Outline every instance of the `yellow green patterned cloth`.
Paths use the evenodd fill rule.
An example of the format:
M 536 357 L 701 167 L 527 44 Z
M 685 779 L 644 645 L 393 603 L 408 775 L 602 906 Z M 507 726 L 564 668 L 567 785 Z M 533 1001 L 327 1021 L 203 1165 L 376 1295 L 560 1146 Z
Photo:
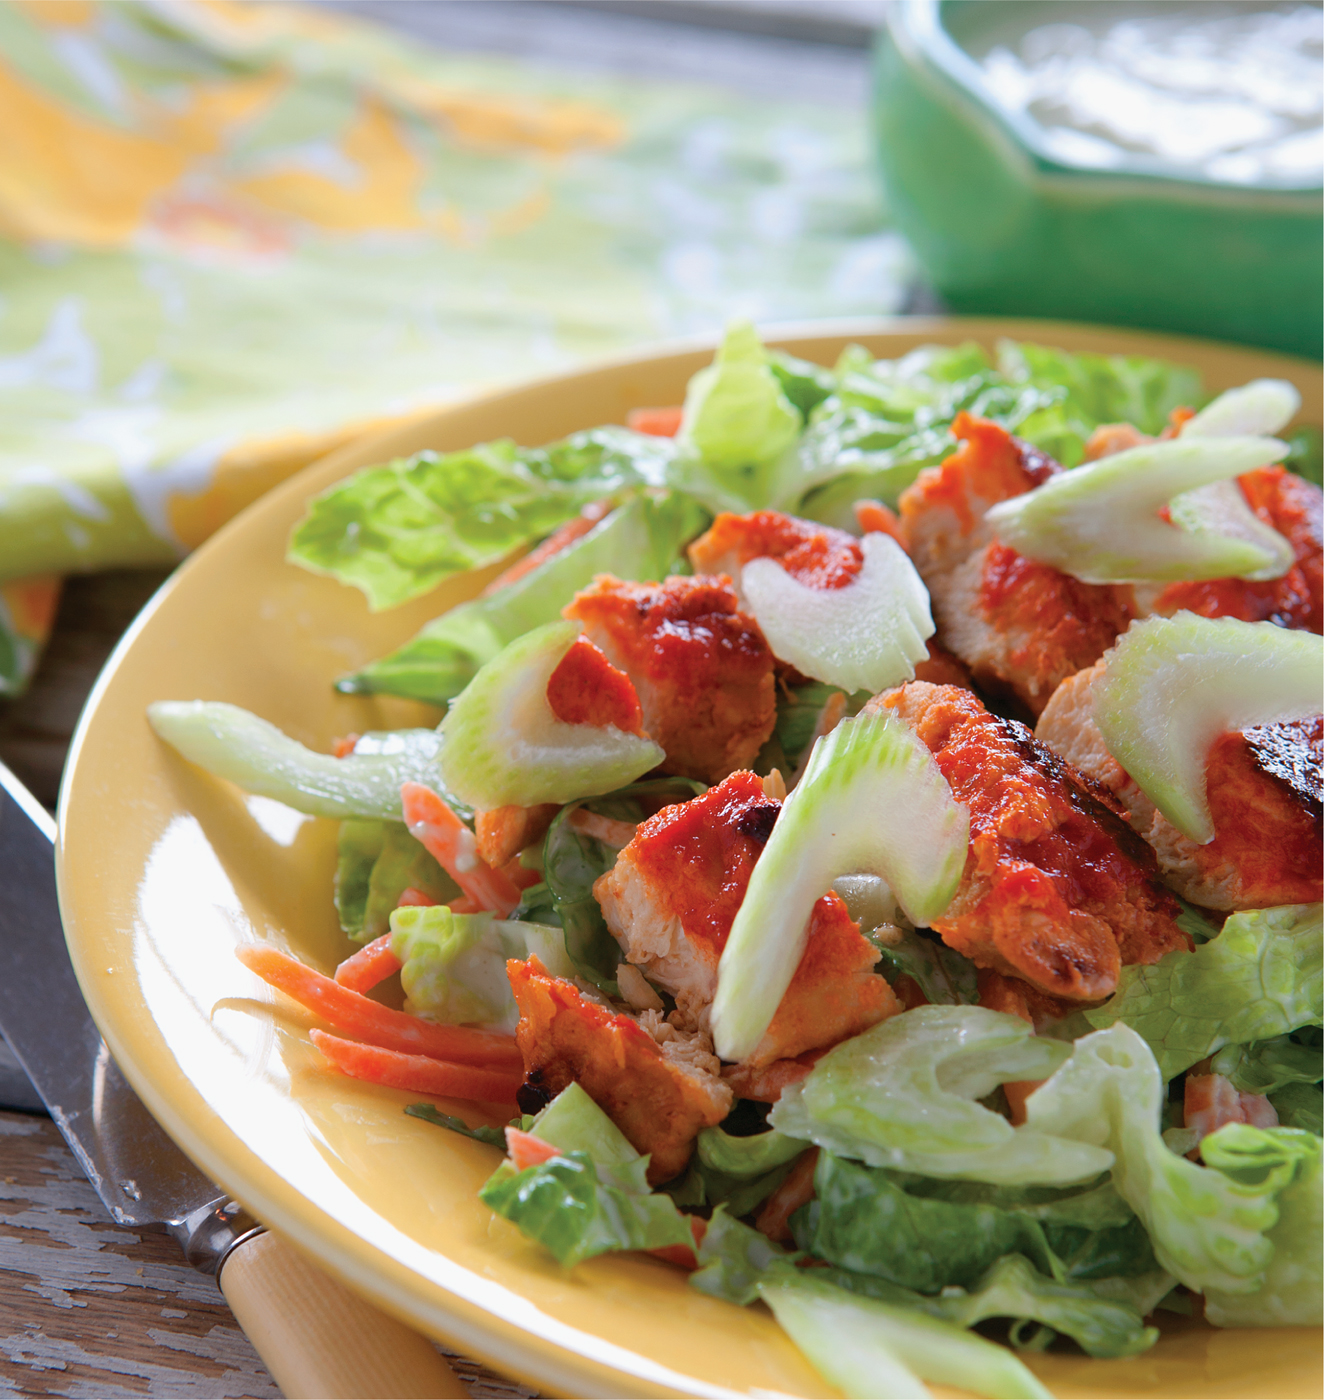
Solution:
M 431 51 L 366 24 L 299 8 L 211 0 L 8 0 L 0 9 L 0 694 L 21 688 L 48 628 L 61 572 L 175 560 L 272 484 L 373 424 L 442 404 L 480 386 L 555 370 L 641 341 L 715 327 L 733 314 L 771 320 L 894 310 L 899 286 L 898 244 L 881 226 L 857 112 L 781 105 L 718 90 L 583 75 L 509 60 Z

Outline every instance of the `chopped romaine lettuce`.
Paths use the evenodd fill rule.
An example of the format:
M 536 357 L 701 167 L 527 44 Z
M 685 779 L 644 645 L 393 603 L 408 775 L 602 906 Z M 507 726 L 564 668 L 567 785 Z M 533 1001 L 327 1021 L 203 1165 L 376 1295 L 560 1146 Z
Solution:
M 1324 1078 L 1324 1058 L 1321 1054 L 1318 1026 L 1306 1028 L 1312 1038 L 1304 1042 L 1300 1033 L 1285 1034 L 1247 1044 L 1229 1044 L 1212 1057 L 1211 1070 L 1228 1078 L 1240 1093 L 1271 1095 L 1291 1084 L 1317 1084 Z
M 687 542 L 705 528 L 710 517 L 695 500 L 675 492 L 648 492 L 613 511 L 586 534 L 496 593 L 464 603 L 427 624 L 409 643 L 337 684 L 344 693 L 389 693 L 442 705 L 461 692 L 480 668 L 510 642 L 535 627 L 558 619 L 562 608 L 599 573 L 610 573 L 622 579 L 661 580 L 668 572 Z
M 765 849 L 754 870 L 719 963 L 711 1020 L 716 1053 L 725 1060 L 740 1061 L 752 1053 L 767 1029 L 802 957 L 812 906 L 840 875 L 863 871 L 882 875 L 912 923 L 926 924 L 950 903 L 965 864 L 969 814 L 957 803 L 928 749 L 899 721 L 885 714 L 863 714 L 843 721 L 815 747 L 804 776 L 782 806 Z
M 998 1260 L 969 1292 L 954 1287 L 930 1297 L 872 1275 L 855 1273 L 838 1267 L 815 1271 L 815 1275 L 851 1292 L 901 1306 L 907 1306 L 966 1328 L 990 1318 L 1012 1319 L 1012 1344 L 1038 1350 L 1052 1342 L 1055 1331 L 1072 1337 L 1088 1354 L 1100 1357 L 1129 1356 L 1148 1349 L 1157 1339 L 1157 1329 L 1144 1327 L 1142 1319 L 1174 1285 L 1170 1276 L 1159 1272 L 1119 1279 L 1105 1278 L 1089 1282 L 1055 1279 L 1038 1272 L 1026 1257 L 1013 1253 Z
M 871 1167 L 822 1151 L 815 1172 L 816 1197 L 796 1223 L 796 1242 L 813 1255 L 854 1272 L 870 1274 L 923 1293 L 935 1294 L 947 1286 L 971 1287 L 1003 1255 L 1022 1252 L 1044 1272 L 1063 1277 L 1066 1272 L 1049 1244 L 1041 1222 L 1025 1214 L 981 1203 L 961 1203 L 908 1194 L 888 1170 Z
M 1093 683 L 1092 714 L 1109 752 L 1172 824 L 1197 843 L 1206 844 L 1216 836 L 1207 801 L 1206 770 L 1210 747 L 1221 734 L 1259 725 L 1311 718 L 1324 705 L 1324 642 L 1317 634 L 1229 617 L 1207 618 L 1182 611 L 1172 618 L 1154 617 L 1133 624 L 1108 655 L 1104 675 Z
M 1172 1153 L 1160 1134 L 1164 1086 L 1157 1063 L 1145 1040 L 1121 1022 L 1076 1041 L 1069 1060 L 1026 1100 L 1027 1129 L 1089 1143 L 1114 1155 L 1113 1183 L 1146 1226 L 1160 1267 L 1197 1292 L 1213 1287 L 1230 1293 L 1256 1291 L 1274 1250 L 1265 1233 L 1278 1217 L 1273 1197 L 1285 1182 L 1282 1178 L 1256 1185 L 1238 1181 Z
M 1035 386 L 1061 396 L 1065 427 L 1070 434 L 1069 444 L 1053 454 L 1066 466 L 1080 462 L 1086 441 L 1096 426 L 1106 423 L 1128 422 L 1148 434 L 1157 435 L 1164 429 L 1174 408 L 1199 406 L 1206 398 L 1199 374 L 1191 368 L 1144 357 L 1073 353 L 1042 345 L 1004 340 L 998 346 L 998 368 L 1012 382 Z
M 614 791 L 665 761 L 665 751 L 652 740 L 614 727 L 564 722 L 553 711 L 546 692 L 553 673 L 580 635 L 578 622 L 550 622 L 516 639 L 482 667 L 462 693 L 453 700 L 439 730 L 444 741 L 440 757 L 441 776 L 449 789 L 477 809 L 569 802 Z
M 605 1182 L 587 1152 L 573 1151 L 517 1172 L 509 1162 L 503 1163 L 479 1192 L 479 1198 L 495 1212 L 514 1223 L 525 1235 L 545 1246 L 566 1268 L 592 1257 L 611 1251 L 661 1248 L 674 1245 L 694 1245 L 690 1223 L 667 1195 L 623 1189 Z
M 440 785 L 438 762 L 441 737 L 433 730 L 401 730 L 392 735 L 393 743 L 374 752 L 338 758 L 310 750 L 265 720 L 239 707 L 220 702 L 160 702 L 148 706 L 148 719 L 157 734 L 190 761 L 249 792 L 279 801 L 305 814 L 342 819 L 355 818 L 402 819 L 400 786 L 409 780 L 436 788 Z
M 1039 1397 L 1051 1394 L 1013 1353 L 953 1323 L 918 1310 L 857 1295 L 816 1277 L 818 1270 L 801 1270 L 782 1263 L 768 1270 L 759 1284 L 759 1293 L 795 1343 L 826 1379 L 849 1396 L 868 1400 L 925 1395 L 917 1377 L 988 1397 Z
M 978 1102 L 1004 1082 L 1046 1078 L 1072 1054 L 1070 1045 L 1034 1035 L 1031 1027 L 1019 1018 L 978 1007 L 926 1006 L 895 1016 L 829 1051 L 804 1080 L 785 1089 L 768 1119 L 781 1132 L 815 1142 L 833 1152 L 869 1163 L 928 1175 L 1004 1183 L 1067 1184 L 1092 1180 L 1112 1164 L 1111 1151 L 1059 1136 L 1052 1127 L 1016 1127 Z
M 915 980 L 929 1003 L 937 1005 L 970 1005 L 978 1001 L 977 970 L 972 962 L 937 939 L 908 929 L 897 939 L 878 942 L 881 958 L 881 970 L 891 982 L 897 975 L 908 975 Z
M 334 885 L 334 898 L 342 929 L 356 941 L 366 942 L 384 934 L 403 891 L 412 887 L 431 897 L 438 904 L 446 904 L 459 896 L 461 890 L 402 822 L 357 819 L 342 821 L 338 837 L 338 857 Z
M 797 763 L 812 737 L 823 708 L 834 695 L 840 693 L 838 687 L 816 682 L 794 687 L 778 686 L 775 736 L 780 741 L 785 756 L 792 765 Z M 847 715 L 855 715 L 871 697 L 871 692 L 860 691 L 846 698 Z
M 1285 1086 L 1269 1095 L 1270 1101 L 1278 1115 L 1280 1125 L 1309 1131 L 1318 1136 L 1324 1136 L 1324 1084 L 1312 1084 L 1294 1083 Z
M 816 1173 L 817 1198 L 793 1221 L 797 1242 L 808 1251 L 835 1264 L 928 1293 L 950 1286 L 971 1287 L 1004 1253 L 1025 1253 L 1042 1272 L 1060 1280 L 1136 1276 L 1158 1269 L 1142 1224 L 1108 1183 L 1072 1193 L 921 1177 L 863 1165 L 823 1152 Z
M 758 1285 L 765 1273 L 776 1261 L 796 1258 L 759 1231 L 737 1220 L 726 1205 L 718 1205 L 711 1216 L 703 1239 L 696 1252 L 699 1268 L 690 1278 L 689 1284 L 699 1291 L 741 1305 L 747 1305 L 759 1298 Z
M 788 1138 L 774 1130 L 741 1137 L 729 1134 L 718 1127 L 701 1130 L 689 1173 L 687 1203 L 712 1206 L 723 1203 L 733 1218 L 749 1214 L 771 1195 L 790 1172 L 795 1161 L 810 1144 Z
M 1245 1124 L 1229 1124 L 1201 1140 L 1201 1153 L 1208 1166 L 1235 1179 L 1257 1185 L 1279 1176 L 1288 1168 L 1290 1180 L 1277 1191 L 1278 1220 L 1268 1233 L 1274 1253 L 1258 1292 L 1226 1294 L 1213 1288 L 1206 1291 L 1205 1317 L 1216 1326 L 1320 1326 L 1324 1319 L 1324 1284 L 1321 1277 L 1321 1233 L 1324 1228 L 1321 1162 L 1324 1144 L 1312 1133 L 1283 1128 L 1264 1130 Z
M 742 512 L 771 505 L 777 496 L 783 457 L 792 452 L 801 431 L 801 413 L 786 395 L 752 324 L 737 321 L 728 328 L 712 365 L 695 374 L 688 385 L 681 426 L 675 442 L 677 451 L 668 471 L 668 483 L 693 495 L 711 509 Z
M 574 977 L 574 967 L 566 955 L 562 930 L 529 922 L 497 920 L 491 913 L 455 914 L 443 905 L 401 907 L 390 914 L 391 950 L 402 963 L 401 978 L 410 1012 L 442 1023 L 477 1025 L 513 1034 L 519 1017 L 506 972 L 506 960 L 536 955 L 552 975 Z
M 768 352 L 768 363 L 780 386 L 783 396 L 797 408 L 803 421 L 808 421 L 813 410 L 836 390 L 839 377 L 834 371 L 773 348 Z
M 427 451 L 358 472 L 314 498 L 290 538 L 288 557 L 292 562 L 361 588 L 374 611 L 397 606 L 455 575 L 497 561 L 521 544 L 545 536 L 588 504 L 641 485 L 659 485 L 675 446 L 668 440 L 609 426 L 577 434 L 544 448 L 522 449 L 507 439 L 445 454 Z
M 1219 934 L 1190 953 L 1177 950 L 1150 966 L 1133 965 L 1122 969 L 1116 994 L 1100 1007 L 1082 1013 L 1091 1025 L 1100 1029 L 1120 1021 L 1131 1027 L 1148 1043 L 1166 1080 L 1226 1046 L 1240 1046 L 1278 1036 L 1324 1019 L 1324 929 L 1321 904 L 1288 906 L 1232 914 Z

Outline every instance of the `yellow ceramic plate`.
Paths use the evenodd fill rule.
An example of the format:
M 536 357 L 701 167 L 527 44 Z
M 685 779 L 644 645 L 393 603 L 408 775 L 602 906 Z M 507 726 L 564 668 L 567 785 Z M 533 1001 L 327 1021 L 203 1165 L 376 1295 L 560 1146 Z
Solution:
M 436 721 L 424 706 L 336 695 L 330 682 L 409 638 L 424 621 L 474 592 L 484 577 L 472 577 L 397 610 L 371 616 L 359 592 L 284 563 L 285 539 L 308 497 L 357 467 L 423 448 L 454 449 L 504 435 L 530 445 L 623 417 L 631 406 L 673 404 L 712 349 L 686 346 L 487 397 L 332 456 L 264 498 L 190 558 L 121 643 L 95 690 L 74 743 L 62 801 L 58 870 L 62 910 L 79 982 L 114 1055 L 153 1113 L 200 1167 L 344 1281 L 419 1328 L 535 1386 L 570 1395 L 824 1394 L 824 1387 L 762 1308 L 741 1309 L 689 1291 L 682 1273 L 643 1256 L 600 1258 L 568 1272 L 479 1204 L 475 1193 L 498 1159 L 494 1150 L 403 1115 L 414 1095 L 372 1088 L 323 1069 L 306 1036 L 312 1018 L 256 981 L 233 956 L 238 943 L 267 941 L 328 972 L 349 950 L 330 904 L 336 825 L 239 792 L 185 763 L 152 736 L 143 714 L 151 700 L 206 698 L 244 705 L 315 748 L 346 732 Z M 1152 1352 L 1131 1361 L 1096 1362 L 1061 1355 L 1032 1362 L 1059 1396 L 1317 1396 L 1321 1363 L 1318 1339 L 1305 1331 L 1220 1332 L 1178 1323 Z M 1071 348 L 1156 354 L 1197 364 L 1215 390 L 1265 374 L 1295 379 L 1306 399 L 1306 421 L 1321 421 L 1318 370 L 1303 363 L 1227 347 L 1064 325 L 978 321 L 895 321 L 815 327 L 782 342 L 797 354 L 829 364 L 850 339 L 890 357 L 926 342 L 1021 336 Z

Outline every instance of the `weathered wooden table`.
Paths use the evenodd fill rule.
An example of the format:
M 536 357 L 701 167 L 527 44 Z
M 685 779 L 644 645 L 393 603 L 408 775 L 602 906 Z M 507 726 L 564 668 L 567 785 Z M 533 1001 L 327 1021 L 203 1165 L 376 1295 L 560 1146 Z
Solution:
M 121 1397 L 278 1397 L 280 1392 L 236 1324 L 214 1283 L 185 1266 L 175 1243 L 162 1232 L 123 1229 L 110 1220 L 51 1121 L 39 1115 L 0 1111 L 0 1396 Z M 881 10 L 880 0 L 736 0 L 726 5 L 684 0 L 662 3 L 537 4 L 516 0 L 498 5 L 461 0 L 339 0 L 346 7 L 455 48 L 504 51 L 587 67 L 728 84 L 736 88 L 863 107 L 867 86 L 866 30 Z M 165 571 L 120 571 L 67 581 L 50 647 L 28 694 L 0 707 L 0 758 L 53 811 L 70 736 L 94 679 L 119 636 L 167 575 Z M 462 1357 L 454 1362 L 476 1397 L 528 1396 L 533 1393 Z

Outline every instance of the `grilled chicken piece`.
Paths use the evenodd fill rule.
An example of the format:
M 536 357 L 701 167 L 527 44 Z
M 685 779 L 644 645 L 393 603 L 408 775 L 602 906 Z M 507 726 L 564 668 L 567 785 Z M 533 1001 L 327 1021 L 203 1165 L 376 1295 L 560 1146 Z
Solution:
M 938 467 L 925 469 L 900 498 L 901 515 L 912 558 L 929 590 L 941 643 L 969 667 L 977 683 L 1014 694 L 1037 716 L 1060 681 L 1098 660 L 1132 618 L 1129 588 L 1085 584 L 1051 567 L 1027 559 L 997 540 L 983 516 L 993 504 L 1033 489 L 1063 470 L 1055 461 L 992 423 L 961 413 L 952 428 L 965 445 Z
M 642 824 L 611 870 L 595 883 L 594 894 L 627 959 L 676 999 L 675 1021 L 680 1027 L 706 1029 L 717 980 L 718 962 L 756 862 L 772 830 L 781 804 L 765 796 L 763 781 L 751 772 L 738 772 L 698 798 L 665 809 Z M 901 1009 L 886 981 L 871 971 L 879 958 L 876 948 L 863 937 L 838 896 L 830 892 L 814 904 L 805 954 L 769 1028 L 745 1064 L 756 1068 L 846 1039 Z
M 1077 1002 L 1103 999 L 1114 990 L 1121 965 L 1157 962 L 1165 953 L 1192 945 L 1175 923 L 1178 906 L 1156 877 L 1153 854 L 1128 827 L 1104 791 L 1038 741 L 1023 725 L 988 713 L 973 694 L 955 687 L 912 682 L 875 697 L 865 711 L 892 711 L 929 747 L 956 797 L 970 812 L 970 846 L 962 882 L 952 903 L 933 926 L 946 943 L 981 966 L 1023 980 L 1049 996 Z
M 661 1020 L 657 1012 L 645 1012 L 639 1021 L 585 999 L 571 982 L 549 975 L 536 957 L 508 962 L 507 971 L 521 1017 L 515 1035 L 525 1063 L 526 1081 L 519 1094 L 525 1112 L 546 1102 L 576 1080 L 641 1153 L 650 1154 L 649 1183 L 667 1182 L 685 1168 L 698 1132 L 723 1120 L 733 1105 L 732 1090 L 717 1076 L 719 1065 L 705 1036 L 683 1034 Z M 658 1023 L 651 1034 L 645 1019 Z
M 1130 814 L 1132 827 L 1154 848 L 1162 875 L 1185 899 L 1215 910 L 1236 910 L 1317 901 L 1324 897 L 1321 875 L 1321 747 L 1324 736 L 1324 717 L 1224 734 L 1214 743 L 1207 765 L 1207 794 L 1216 834 L 1212 842 L 1200 846 L 1172 826 L 1110 754 L 1092 716 L 1092 686 L 1106 669 L 1106 659 L 1060 685 L 1038 722 L 1036 737 L 1104 787 Z
M 729 513 L 719 514 L 710 529 L 689 546 L 688 557 L 697 573 L 709 575 L 723 574 L 733 578 L 738 595 L 741 568 L 753 559 L 765 556 L 778 562 L 790 575 L 807 586 L 828 589 L 849 585 L 863 566 L 863 553 L 858 540 L 847 532 L 773 511 L 761 511 L 742 516 Z
M 589 639 L 633 682 L 642 709 L 643 727 L 668 753 L 661 770 L 713 783 L 752 761 L 773 730 L 776 714 L 773 657 L 755 621 L 739 610 L 737 595 L 726 577 L 670 577 L 661 584 L 626 582 L 601 574 L 564 609 L 565 617 L 582 622 Z

